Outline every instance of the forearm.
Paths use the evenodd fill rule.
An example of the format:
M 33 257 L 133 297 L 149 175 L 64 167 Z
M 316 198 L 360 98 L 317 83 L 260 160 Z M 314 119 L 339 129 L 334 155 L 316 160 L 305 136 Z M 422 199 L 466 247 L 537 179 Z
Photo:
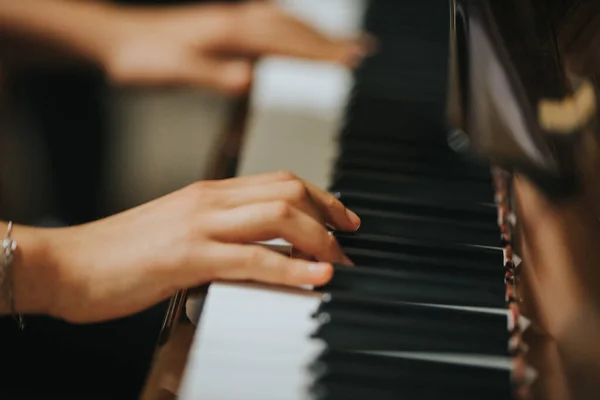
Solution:
M 46 314 L 50 312 L 55 296 L 56 284 L 61 279 L 58 266 L 52 254 L 51 247 L 51 229 L 34 228 L 17 225 L 13 227 L 11 236 L 18 244 L 10 267 L 11 273 L 4 271 L 6 277 L 13 277 L 12 282 L 5 282 L 1 289 L 0 296 L 0 315 L 5 315 L 12 312 L 8 298 L 7 290 L 13 290 L 16 312 L 27 314 Z M 0 238 L 4 238 L 8 224 L 0 220 Z M 0 267 L 4 267 L 4 258 L 0 262 Z
M 27 39 L 53 45 L 64 51 L 97 63 L 101 63 L 109 46 L 117 32 L 114 26 L 113 6 L 95 1 L 47 0 L 0 0 L 0 33 L 8 37 Z

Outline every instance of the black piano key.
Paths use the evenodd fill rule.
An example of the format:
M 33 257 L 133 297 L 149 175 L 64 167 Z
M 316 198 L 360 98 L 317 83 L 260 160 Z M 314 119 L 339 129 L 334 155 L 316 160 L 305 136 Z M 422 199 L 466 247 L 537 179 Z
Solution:
M 389 355 L 344 351 L 329 350 L 319 357 L 312 367 L 317 371 L 316 386 L 326 384 L 329 391 L 338 383 L 346 387 L 357 386 L 390 392 L 395 391 L 398 395 L 419 396 L 413 398 L 436 398 L 511 399 L 511 376 L 510 371 L 499 369 L 432 361 L 418 360 Z
M 430 214 L 423 214 L 396 212 L 385 212 L 361 208 L 355 206 L 350 208 L 361 217 L 361 226 L 360 231 L 384 236 L 416 238 L 428 240 L 447 241 L 451 243 L 469 243 L 484 246 L 500 246 L 500 237 L 497 224 L 491 224 L 484 226 L 466 223 L 465 221 L 440 218 Z
M 445 267 L 419 266 L 419 268 L 407 267 L 399 264 L 388 269 L 384 269 L 361 265 L 352 267 L 335 265 L 333 278 L 325 285 L 316 289 L 323 292 L 334 292 L 352 293 L 363 296 L 400 301 L 447 305 L 503 308 L 505 304 L 505 287 L 502 280 L 503 273 L 500 268 L 496 271 L 468 271 L 460 268 L 450 269 Z
M 378 36 L 379 52 L 366 60 L 354 71 L 355 83 L 339 138 L 339 155 L 335 163 L 331 191 L 342 192 L 341 201 L 362 218 L 361 229 L 355 234 L 335 233 L 343 249 L 358 267 L 335 266 L 333 280 L 316 290 L 325 292 L 330 301 L 323 302 L 315 318 L 321 322 L 315 334 L 330 347 L 314 364 L 313 399 L 358 399 L 511 399 L 510 371 L 403 358 L 380 354 L 363 354 L 340 349 L 403 350 L 504 355 L 508 352 L 507 317 L 431 307 L 437 305 L 505 308 L 505 297 L 501 250 L 486 248 L 499 246 L 500 240 L 491 174 L 486 163 L 455 152 L 448 144 L 447 122 L 445 118 L 448 58 L 449 6 L 436 0 L 409 2 L 370 0 L 363 27 Z
M 389 150 L 396 149 L 403 146 L 409 146 L 423 149 L 428 147 L 433 154 L 447 155 L 449 151 L 453 151 L 448 144 L 446 131 L 436 126 L 430 129 L 419 127 L 414 127 L 407 129 L 406 125 L 394 129 L 389 127 L 374 125 L 357 126 L 355 120 L 359 117 L 355 115 L 354 119 L 347 119 L 338 138 L 341 154 L 346 143 L 350 144 L 370 140 L 371 144 L 376 145 L 389 146 Z
M 467 225 L 473 225 L 476 227 L 489 227 L 494 226 L 497 232 L 497 210 L 496 206 L 488 203 L 466 202 L 457 204 L 451 203 L 440 204 L 437 202 L 417 201 L 410 194 L 401 194 L 394 196 L 387 194 L 375 194 L 362 192 L 348 191 L 344 191 L 343 193 L 337 192 L 336 195 L 349 209 L 358 208 L 393 212 L 401 210 L 411 213 L 424 214 L 436 217 L 463 221 Z
M 334 180 L 337 176 L 347 173 L 358 172 L 364 173 L 381 174 L 391 177 L 397 175 L 401 176 L 422 177 L 440 181 L 448 180 L 455 181 L 459 176 L 461 181 L 469 182 L 486 187 L 492 187 L 490 169 L 478 164 L 457 159 L 445 162 L 429 160 L 416 152 L 406 156 L 400 154 L 392 157 L 386 157 L 385 153 L 381 154 L 366 151 L 361 154 L 341 153 L 335 164 Z
M 455 165 L 468 166 L 488 179 L 491 179 L 489 164 L 467 154 L 457 153 L 448 146 L 445 142 L 447 135 L 443 135 L 444 145 L 437 147 L 432 145 L 427 141 L 420 142 L 403 133 L 402 135 L 397 134 L 389 137 L 380 137 L 372 134 L 361 137 L 342 136 L 339 141 L 339 150 L 338 161 L 367 158 L 376 162 L 380 160 L 390 162 L 401 160 L 412 160 L 431 163 L 437 165 Z M 417 138 L 425 136 L 422 132 L 414 134 Z
M 344 246 L 342 248 L 344 252 L 355 264 L 362 265 L 367 265 L 387 270 L 394 271 L 399 268 L 414 269 L 431 269 L 436 268 L 445 269 L 451 273 L 458 273 L 458 271 L 464 271 L 464 273 L 469 274 L 473 271 L 501 271 L 501 266 L 494 268 L 487 268 L 478 264 L 456 263 L 450 264 L 441 259 L 414 257 L 391 252 Z
M 468 202 L 477 202 L 481 203 L 492 202 L 494 197 L 492 186 L 474 184 L 470 182 L 458 181 L 441 181 L 405 176 L 388 176 L 381 174 L 373 174 L 360 172 L 348 171 L 335 177 L 329 190 L 338 192 L 355 191 L 393 195 L 409 194 L 416 200 L 424 199 L 422 201 L 436 202 L 441 205 Z
M 389 81 L 389 73 L 385 74 L 386 70 L 392 73 L 393 66 L 384 64 L 386 60 L 378 60 L 374 58 L 364 63 L 356 74 L 360 80 L 356 84 L 356 90 L 372 98 L 378 97 L 387 99 L 412 101 L 411 112 L 405 111 L 399 106 L 397 112 L 399 121 L 403 122 L 405 127 L 413 128 L 437 128 L 441 134 L 444 128 L 444 109 L 445 105 L 444 92 L 439 89 L 440 84 L 445 85 L 446 77 L 433 78 L 419 86 L 414 85 L 414 81 L 424 76 L 429 75 L 426 71 L 408 68 L 403 71 L 406 79 Z
M 441 260 L 434 260 L 433 262 L 417 258 L 413 258 L 389 252 L 345 246 L 343 249 L 344 253 L 352 260 L 354 264 L 361 265 L 366 265 L 386 270 L 395 271 L 400 267 L 408 269 L 431 270 L 434 268 L 440 268 L 445 269 L 449 272 L 454 272 L 462 270 L 469 274 L 472 268 L 465 268 L 461 265 L 453 265 L 449 266 Z
M 393 141 L 410 140 L 415 144 L 424 147 L 431 147 L 433 152 L 437 147 L 448 152 L 447 129 L 442 118 L 431 118 L 431 112 L 432 106 L 436 108 L 442 104 L 438 101 L 434 102 L 428 101 L 419 102 L 409 97 L 404 101 L 394 98 L 377 97 L 387 92 L 378 90 L 376 94 L 369 93 L 365 88 L 355 88 L 354 96 L 349 105 L 349 112 L 340 136 L 341 141 L 349 139 L 372 138 L 375 142 L 382 139 Z
M 417 2 L 378 0 L 369 0 L 363 23 L 366 31 L 371 32 L 379 36 L 387 36 L 391 34 L 399 37 L 403 40 L 409 41 L 414 37 L 428 36 L 441 41 L 447 40 L 448 34 L 449 9 L 447 4 L 434 0 L 426 0 Z M 399 57 L 406 56 L 405 51 L 393 55 Z
M 371 173 L 368 171 L 362 171 L 359 169 L 349 169 L 342 171 L 337 171 L 337 175 L 343 176 L 347 174 L 356 178 L 362 177 L 366 177 L 379 183 L 385 183 L 391 185 L 401 184 L 417 180 L 428 186 L 430 190 L 443 189 L 448 189 L 451 185 L 462 190 L 461 194 L 473 196 L 476 198 L 481 195 L 490 194 L 493 196 L 493 184 L 491 179 L 487 180 L 473 180 L 468 177 L 460 175 L 449 177 L 440 177 L 424 175 L 414 176 L 412 172 L 396 171 Z M 389 188 L 382 193 L 391 192 L 395 192 Z M 447 192 L 446 196 L 453 193 Z
M 333 376 L 322 380 L 322 382 L 312 385 L 310 392 L 313 400 L 363 400 L 367 399 L 388 400 L 459 400 L 511 400 L 510 394 L 498 393 L 490 393 L 484 389 L 478 387 L 470 388 L 468 384 L 461 386 L 455 385 L 449 388 L 447 386 L 437 385 L 433 377 L 430 383 L 411 384 L 406 386 L 396 385 L 391 387 L 378 383 L 367 386 L 360 380 L 337 376 Z
M 335 235 L 342 248 L 363 249 L 391 253 L 399 257 L 395 258 L 410 263 L 446 266 L 450 268 L 459 266 L 468 269 L 475 269 L 498 270 L 503 263 L 503 254 L 501 248 L 491 248 L 461 244 L 454 244 L 449 241 L 445 242 L 431 242 L 414 240 L 403 238 L 375 235 L 361 232 L 349 233 L 336 232 Z
M 446 69 L 448 53 L 447 48 L 447 43 L 415 38 L 414 42 L 398 40 L 395 36 L 379 37 L 381 52 L 366 60 L 355 72 L 356 81 L 355 88 L 362 94 L 370 97 L 392 99 L 400 101 L 411 102 L 413 113 L 404 112 L 401 103 L 397 110 L 401 118 L 406 117 L 407 126 L 436 126 L 443 128 L 447 76 Z M 420 45 L 425 45 L 432 48 L 432 52 L 424 52 L 416 57 L 411 56 L 400 58 L 387 55 L 385 50 L 414 49 Z M 401 79 L 389 79 L 396 74 Z M 424 67 L 421 63 L 428 63 Z
M 314 336 L 325 341 L 329 349 L 407 351 L 425 351 L 459 353 L 470 353 L 508 356 L 508 342 L 509 338 L 506 315 L 502 315 L 454 309 L 445 307 L 429 306 L 372 299 L 339 293 L 326 295 L 315 318 L 319 321 L 319 326 Z
M 374 156 L 364 155 L 358 158 L 348 158 L 340 157 L 335 165 L 336 174 L 342 174 L 347 171 L 356 171 L 372 173 L 398 173 L 416 176 L 430 177 L 438 179 L 452 178 L 458 175 L 462 176 L 466 180 L 478 182 L 483 182 L 491 185 L 491 178 L 488 170 L 483 173 L 479 170 L 469 165 L 459 164 L 444 164 L 399 157 L 392 161 L 385 160 Z

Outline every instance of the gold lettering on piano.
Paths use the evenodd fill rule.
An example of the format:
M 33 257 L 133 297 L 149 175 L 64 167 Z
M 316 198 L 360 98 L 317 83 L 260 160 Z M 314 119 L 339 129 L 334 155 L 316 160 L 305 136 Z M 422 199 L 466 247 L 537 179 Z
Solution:
M 596 111 L 596 97 L 594 87 L 590 82 L 586 80 L 580 84 L 580 85 L 572 95 L 564 99 L 556 100 L 545 99 L 540 101 L 538 107 L 538 115 L 540 126 L 550 133 L 565 134 L 570 134 L 586 126 L 593 117 Z

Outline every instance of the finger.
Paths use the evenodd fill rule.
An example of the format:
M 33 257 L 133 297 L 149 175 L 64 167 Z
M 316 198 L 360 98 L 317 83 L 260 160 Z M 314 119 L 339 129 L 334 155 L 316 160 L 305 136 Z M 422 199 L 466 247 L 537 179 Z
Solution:
M 211 181 L 204 181 L 213 185 L 217 188 L 239 188 L 252 186 L 266 184 L 274 182 L 283 182 L 298 179 L 294 174 L 288 171 L 278 171 L 274 172 L 271 172 L 238 177 Z
M 320 224 L 307 214 L 284 202 L 273 202 L 248 205 L 220 212 L 213 216 L 211 233 L 214 239 L 229 242 L 239 242 L 244 243 L 269 240 L 276 238 L 282 238 L 303 252 L 310 254 L 321 261 L 337 263 L 352 264 L 350 260 L 345 256 L 334 236 L 329 234 L 325 227 Z
M 335 39 L 325 35 L 309 25 L 283 11 L 274 4 L 262 3 L 240 4 L 234 9 L 236 24 L 234 29 L 228 30 L 219 36 L 215 36 L 212 44 L 215 51 L 226 51 L 257 55 L 279 55 L 335 62 L 352 67 L 356 66 L 364 57 L 373 51 L 372 40 L 364 38 L 349 40 Z
M 324 226 L 326 222 L 322 214 L 311 199 L 306 185 L 300 180 L 288 180 L 290 181 L 272 182 L 239 188 L 228 188 L 223 196 L 225 200 L 224 208 L 233 208 L 251 204 L 281 201 L 287 202 L 315 219 L 320 225 Z
M 221 254 L 219 258 L 219 266 L 215 271 L 215 279 L 228 280 L 249 280 L 273 284 L 292 286 L 310 285 L 319 286 L 329 282 L 333 274 L 333 266 L 328 263 L 318 263 L 296 259 L 291 259 L 272 251 L 255 245 L 223 244 L 215 249 Z
M 290 252 L 290 256 L 291 258 L 295 258 L 302 259 L 310 261 L 318 261 L 311 255 L 303 252 L 297 249 L 292 247 Z
M 355 213 L 346 207 L 335 195 L 323 190 L 311 183 L 305 182 L 306 185 L 312 199 L 316 205 L 322 212 L 325 216 L 326 222 L 336 229 L 354 231 L 358 230 L 361 224 L 360 217 Z
M 253 66 L 252 62 L 248 60 L 219 58 L 213 56 L 197 55 L 197 59 L 190 60 L 190 62 L 184 64 L 185 69 L 182 74 L 183 83 L 207 87 L 223 93 L 235 95 L 243 94 L 249 90 L 252 81 L 253 73 Z
M 360 227 L 361 221 L 357 214 L 346 208 L 343 204 L 336 196 L 321 189 L 315 185 L 305 181 L 288 171 L 280 171 L 272 173 L 263 174 L 239 178 L 234 178 L 214 182 L 215 188 L 236 188 L 245 189 L 255 186 L 259 192 L 263 190 L 264 201 L 270 201 L 269 198 L 273 196 L 273 192 L 267 193 L 266 186 L 271 183 L 280 182 L 294 182 L 304 187 L 290 188 L 287 194 L 293 196 L 296 189 L 295 195 L 300 195 L 302 191 L 310 197 L 321 216 L 321 219 L 336 229 L 346 231 L 355 231 Z M 248 200 L 243 193 L 237 195 L 244 201 Z M 254 192 L 250 192 L 249 196 L 259 196 Z M 286 197 L 278 197 L 281 199 Z

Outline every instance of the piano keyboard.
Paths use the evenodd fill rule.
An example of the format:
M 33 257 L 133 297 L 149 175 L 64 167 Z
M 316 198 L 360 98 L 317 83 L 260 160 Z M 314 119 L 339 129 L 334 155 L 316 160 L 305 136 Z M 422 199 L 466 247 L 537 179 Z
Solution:
M 447 3 L 436 0 L 413 2 L 372 0 L 364 12 L 363 28 L 379 37 L 380 51 L 354 72 L 354 82 L 345 112 L 345 122 L 335 142 L 337 155 L 327 187 L 363 219 L 357 233 L 335 233 L 344 251 L 356 263 L 355 267 L 336 266 L 332 281 L 315 291 L 271 287 L 255 284 L 214 283 L 208 291 L 180 393 L 180 399 L 272 400 L 315 399 L 515 399 L 536 374 L 524 365 L 522 354 L 526 349 L 519 338 L 527 322 L 519 314 L 514 272 L 517 267 L 510 246 L 510 217 L 503 175 L 450 149 L 444 118 L 448 51 L 449 11 Z

